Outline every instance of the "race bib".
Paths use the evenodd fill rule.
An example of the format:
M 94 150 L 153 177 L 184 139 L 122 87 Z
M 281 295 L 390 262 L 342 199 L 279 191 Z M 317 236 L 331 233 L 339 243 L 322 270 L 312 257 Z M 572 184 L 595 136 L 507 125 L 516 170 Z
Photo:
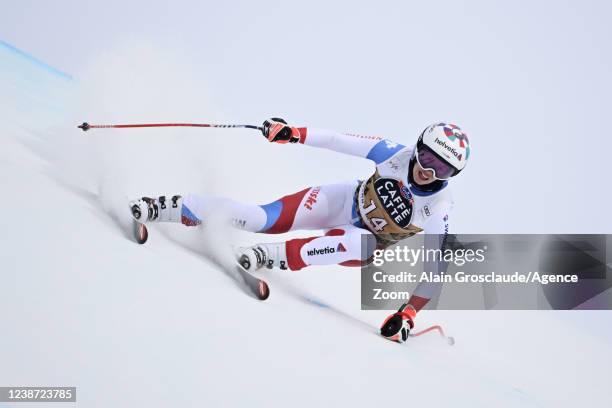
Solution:
M 358 205 L 360 216 L 370 231 L 387 241 L 396 242 L 419 232 L 423 230 L 412 224 L 414 201 L 411 193 L 401 180 L 392 178 L 382 177 L 376 172 L 372 177 L 360 185 L 358 193 Z

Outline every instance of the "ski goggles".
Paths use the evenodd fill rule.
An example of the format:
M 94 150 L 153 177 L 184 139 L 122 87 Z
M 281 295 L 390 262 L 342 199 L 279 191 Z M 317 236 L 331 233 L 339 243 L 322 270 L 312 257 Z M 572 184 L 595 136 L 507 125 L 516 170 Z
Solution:
M 458 173 L 458 170 L 439 157 L 438 155 L 426 146 L 423 145 L 419 147 L 415 147 L 416 154 L 415 154 L 418 164 L 425 170 L 430 170 L 434 173 L 434 177 L 439 180 L 446 180 L 452 177 Z

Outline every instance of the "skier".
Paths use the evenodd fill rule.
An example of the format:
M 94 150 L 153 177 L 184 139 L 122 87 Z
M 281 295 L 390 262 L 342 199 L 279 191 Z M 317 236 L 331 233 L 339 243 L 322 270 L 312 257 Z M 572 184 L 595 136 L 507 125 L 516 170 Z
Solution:
M 368 263 L 374 249 L 386 247 L 420 232 L 425 232 L 426 247 L 441 247 L 448 232 L 449 218 L 452 202 L 448 180 L 464 170 L 470 153 L 469 141 L 465 133 L 456 125 L 443 123 L 432 124 L 422 132 L 414 146 L 406 146 L 378 137 L 339 133 L 334 131 L 290 126 L 283 119 L 271 118 L 263 122 L 262 134 L 272 143 L 298 143 L 331 150 L 372 160 L 377 167 L 370 179 L 310 187 L 284 197 L 265 205 L 246 204 L 223 198 L 193 194 L 142 198 L 131 203 L 133 217 L 141 223 L 162 221 L 181 223 L 188 226 L 198 226 L 213 214 L 225 213 L 234 227 L 253 232 L 276 234 L 297 230 L 325 230 L 324 235 L 272 243 L 263 243 L 238 250 L 237 259 L 245 269 L 252 272 L 263 267 L 286 269 L 297 271 L 312 265 L 330 265 L 359 266 Z M 381 335 L 396 341 L 405 341 L 415 316 L 441 289 L 441 284 L 423 283 L 416 288 L 408 302 L 382 324 Z M 438 274 L 442 265 L 430 265 Z

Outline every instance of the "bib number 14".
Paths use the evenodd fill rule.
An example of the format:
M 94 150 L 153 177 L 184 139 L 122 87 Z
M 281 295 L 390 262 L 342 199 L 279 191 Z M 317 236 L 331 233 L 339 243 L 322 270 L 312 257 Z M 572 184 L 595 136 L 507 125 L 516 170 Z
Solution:
M 376 217 L 368 217 L 368 218 L 372 225 L 375 231 L 380 232 L 382 232 L 384 228 L 388 223 L 384 218 Z M 370 204 L 366 207 L 363 208 L 363 215 L 366 216 L 377 208 L 375 203 L 371 200 L 370 199 Z

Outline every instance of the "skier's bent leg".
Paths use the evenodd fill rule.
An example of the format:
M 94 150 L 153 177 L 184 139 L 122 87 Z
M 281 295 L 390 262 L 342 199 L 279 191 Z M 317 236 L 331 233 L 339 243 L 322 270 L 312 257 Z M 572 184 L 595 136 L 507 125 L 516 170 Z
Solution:
M 293 194 L 287 195 L 275 201 L 265 205 L 244 204 L 230 199 L 192 194 L 183 197 L 179 195 L 172 196 L 146 197 L 131 203 L 132 213 L 136 220 L 143 223 L 155 221 L 168 222 L 180 222 L 188 226 L 200 225 L 212 216 L 225 218 L 237 228 L 248 231 L 275 234 L 297 229 L 321 229 L 351 222 L 353 209 L 353 199 L 356 183 L 355 182 L 318 186 L 304 189 Z
M 354 206 L 354 195 L 357 185 L 356 181 L 310 187 L 299 191 L 293 194 L 287 195 L 269 204 L 258 206 L 265 214 L 265 218 L 259 218 L 258 228 L 248 230 L 269 234 L 277 234 L 299 229 L 312 230 L 319 230 L 329 228 L 338 225 L 350 224 L 356 213 Z
M 360 266 L 368 262 L 376 246 L 376 240 L 374 235 L 368 231 L 351 225 L 344 225 L 330 230 L 323 236 L 289 240 L 288 242 L 258 244 L 248 248 L 242 248 L 239 258 L 240 263 L 248 270 L 258 269 L 264 266 L 270 268 L 275 267 L 297 271 L 311 265 L 330 265 L 339 264 L 345 266 Z
M 307 266 L 316 265 L 328 265 L 339 264 L 345 266 L 360 266 L 368 262 L 376 246 L 376 240 L 374 234 L 364 229 L 349 225 L 345 225 L 329 230 L 324 236 L 304 239 L 295 239 L 287 241 L 286 246 L 288 265 L 291 270 L 299 270 Z
M 213 216 L 225 218 L 236 227 L 247 231 L 258 232 L 266 225 L 267 217 L 266 211 L 261 206 L 241 203 L 227 198 L 204 196 L 189 194 L 184 197 L 177 195 L 171 196 L 145 197 L 131 203 L 132 214 L 136 220 L 143 223 L 150 222 L 170 222 L 181 223 L 187 226 L 195 226 L 199 225 L 208 218 Z
M 183 201 L 183 209 L 181 222 L 186 225 L 198 225 L 210 217 L 219 217 L 225 220 L 236 228 L 252 232 L 257 232 L 261 230 L 266 223 L 267 217 L 265 210 L 259 205 L 241 203 L 227 198 L 206 196 L 202 196 L 194 194 L 188 194 Z

